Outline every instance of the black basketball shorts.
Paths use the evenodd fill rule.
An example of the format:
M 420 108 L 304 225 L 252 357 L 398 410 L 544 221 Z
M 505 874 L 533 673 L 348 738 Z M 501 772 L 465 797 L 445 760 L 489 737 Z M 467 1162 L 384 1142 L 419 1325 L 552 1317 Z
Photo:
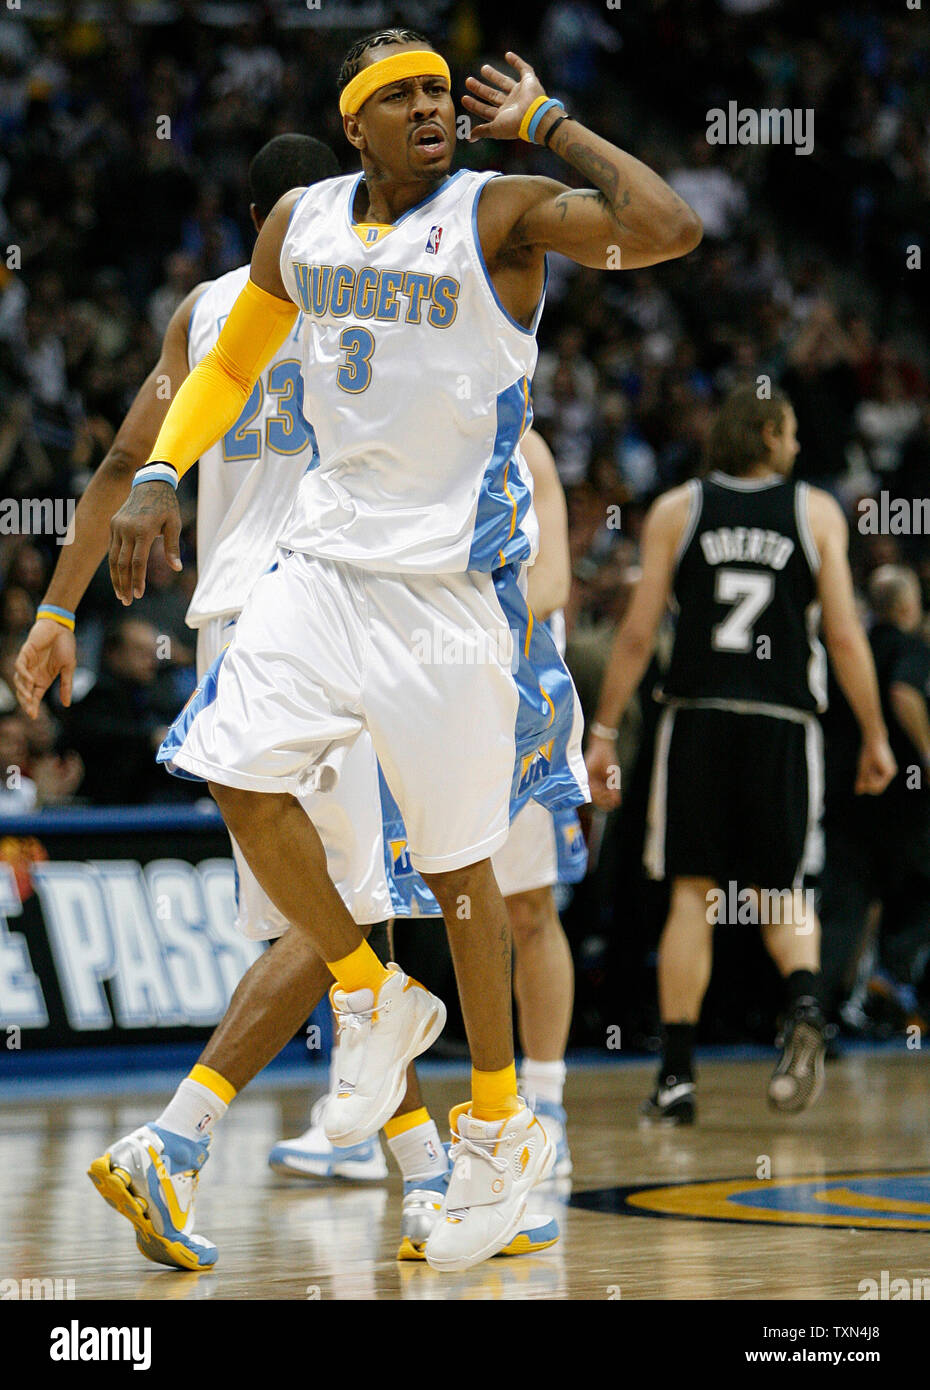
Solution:
M 781 890 L 802 887 L 806 876 L 818 874 L 823 860 L 822 808 L 824 783 L 822 733 L 816 714 L 723 702 L 671 703 L 662 711 L 657 732 L 644 855 L 645 867 L 652 878 L 706 877 L 725 884 Z

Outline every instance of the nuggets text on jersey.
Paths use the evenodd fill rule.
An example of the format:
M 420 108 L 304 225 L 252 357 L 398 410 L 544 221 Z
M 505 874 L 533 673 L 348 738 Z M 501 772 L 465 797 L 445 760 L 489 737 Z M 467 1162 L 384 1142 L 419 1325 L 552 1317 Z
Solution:
M 314 316 L 352 317 L 387 322 L 398 321 L 403 307 L 398 295 L 406 301 L 403 322 L 410 324 L 422 324 L 426 304 L 425 321 L 435 328 L 447 328 L 455 321 L 460 284 L 453 276 L 434 276 L 426 273 L 391 269 L 378 270 L 368 265 L 357 270 L 345 265 L 334 266 L 293 262 L 293 269 L 298 301 L 304 313 Z

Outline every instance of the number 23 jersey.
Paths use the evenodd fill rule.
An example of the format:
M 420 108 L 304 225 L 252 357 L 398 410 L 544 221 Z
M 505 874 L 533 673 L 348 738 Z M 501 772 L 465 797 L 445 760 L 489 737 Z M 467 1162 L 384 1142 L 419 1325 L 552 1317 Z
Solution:
M 216 616 L 241 612 L 254 584 L 276 559 L 278 537 L 292 505 L 300 479 L 318 461 L 312 428 L 303 415 L 303 383 L 299 367 L 299 315 L 293 331 L 255 384 L 237 422 L 200 457 L 197 512 L 198 582 L 187 613 L 187 625 L 198 629 Z M 196 302 L 188 326 L 188 362 L 192 370 L 214 346 L 229 312 L 250 275 L 248 265 L 223 275 L 209 285 Z
M 673 590 L 678 616 L 672 657 L 663 692 L 670 699 L 765 704 L 806 711 L 826 708 L 826 656 L 817 636 L 820 615 L 816 581 L 819 559 L 808 521 L 808 486 L 779 476 L 751 480 L 716 472 L 692 484 L 689 518 L 681 545 Z
M 371 570 L 431 574 L 495 570 L 507 564 L 533 561 L 538 539 L 529 472 L 515 448 L 531 422 L 530 384 L 537 357 L 535 337 L 542 299 L 529 326 L 519 325 L 502 306 L 487 272 L 477 234 L 477 208 L 482 189 L 494 174 L 460 170 L 389 226 L 352 222 L 361 174 L 337 178 L 308 188 L 295 206 L 284 240 L 280 265 L 285 287 L 301 311 L 301 338 L 306 417 L 314 421 L 320 466 L 304 477 L 281 540 L 282 546 Z

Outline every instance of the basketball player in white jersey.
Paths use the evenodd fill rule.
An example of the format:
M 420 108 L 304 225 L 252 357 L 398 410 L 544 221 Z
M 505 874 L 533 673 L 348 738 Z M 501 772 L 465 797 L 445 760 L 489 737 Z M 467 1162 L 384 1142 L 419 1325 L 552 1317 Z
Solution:
M 237 419 L 258 375 L 293 330 L 300 309 L 303 377 L 321 463 L 301 481 L 276 570 L 256 584 L 212 688 L 201 687 L 162 747 L 162 760 L 205 778 L 256 876 L 282 914 L 313 942 L 336 978 L 340 1088 L 327 1107 L 325 1127 L 331 1142 L 356 1142 L 375 1131 L 397 1107 L 407 1066 L 442 1030 L 444 1005 L 400 971 L 380 965 L 328 878 L 322 844 L 294 796 L 302 779 L 333 765 L 333 756 L 367 729 L 407 826 L 411 859 L 443 907 L 472 1054 L 472 1099 L 452 1114 L 454 1169 L 440 1219 L 426 1243 L 426 1259 L 438 1270 L 466 1269 L 502 1249 L 519 1227 L 530 1189 L 552 1169 L 554 1146 L 517 1094 L 510 1003 L 510 933 L 489 858 L 505 841 L 511 819 L 531 796 L 554 811 L 578 805 L 587 795 L 580 741 L 580 706 L 556 646 L 525 605 L 523 569 L 537 548 L 530 487 L 516 447 L 530 422 L 529 394 L 548 249 L 597 267 L 650 265 L 689 252 L 701 237 L 699 219 L 657 175 L 565 114 L 518 55 L 508 54 L 518 78 L 485 68 L 486 82 L 470 79 L 466 107 L 484 120 L 472 136 L 544 142 L 596 188 L 573 190 L 551 180 L 449 172 L 456 124 L 447 63 L 418 35 L 398 30 L 366 39 L 349 54 L 340 81 L 344 131 L 361 156 L 363 173 L 281 199 L 260 233 L 247 282 L 213 350 L 185 382 L 112 530 L 111 576 L 124 603 L 142 592 L 148 550 L 176 513 L 177 478 Z M 481 643 L 482 662 L 416 659 L 422 632 L 435 635 L 443 652 Z
M 237 423 L 199 461 L 197 520 L 199 579 L 186 619 L 198 631 L 197 664 L 201 677 L 218 657 L 254 582 L 274 561 L 276 536 L 302 474 L 316 463 L 311 430 L 302 414 L 302 380 L 286 343 L 255 387 Z M 149 454 L 170 401 L 187 374 L 213 345 L 248 273 L 246 266 L 193 289 L 172 316 L 158 363 L 144 384 L 76 512 L 74 544 L 63 550 L 36 622 L 18 657 L 17 689 L 25 711 L 35 718 L 40 700 L 57 675 L 68 706 L 75 663 L 74 613 L 105 550 L 109 519 L 129 493 L 133 473 Z M 413 912 L 439 915 L 439 906 L 405 859 L 403 823 L 381 783 L 370 740 L 362 737 L 349 751 L 335 793 L 309 793 L 302 801 L 324 839 L 330 871 L 351 914 L 364 926 Z M 541 814 L 550 824 L 535 823 L 536 845 L 527 845 L 523 816 L 500 855 L 500 869 L 517 895 L 510 906 L 518 949 L 525 958 L 523 1004 L 527 1036 L 544 1044 L 528 1051 L 523 1082 L 548 1094 L 556 1080 L 546 1047 L 562 1022 L 555 999 L 571 1008 L 571 964 L 557 915 L 554 924 L 534 890 L 539 872 L 567 882 L 584 875 L 585 857 L 576 816 Z M 275 1055 L 318 1003 L 332 980 L 317 956 L 304 963 L 290 953 L 294 1006 L 272 1022 L 262 1001 L 263 962 L 256 961 L 180 1096 L 155 1122 L 159 1133 L 173 1133 L 186 1104 L 197 1102 L 202 1077 L 232 1077 L 236 1091 Z M 439 1185 L 448 1166 L 436 1127 L 423 1106 L 414 1073 L 397 1117 L 395 1150 L 406 1184 L 401 1247 L 418 1254 L 406 1234 L 423 1232 L 422 1178 Z M 294 134 L 274 137 L 250 164 L 251 214 L 257 232 L 281 193 L 335 174 L 339 166 L 330 149 L 314 139 Z M 285 1146 L 287 1170 L 364 1180 L 386 1178 L 387 1168 L 376 1135 L 352 1147 L 336 1149 L 314 1128 L 315 1145 Z M 544 618 L 560 594 L 568 563 L 560 551 L 559 485 L 553 462 L 541 439 L 525 441 L 535 451 L 539 498 L 552 537 L 550 564 L 537 566 L 538 607 Z M 264 895 L 234 844 L 237 863 L 238 926 L 251 939 L 276 939 L 288 925 Z M 185 1230 L 167 1234 L 142 1223 L 144 1252 L 187 1267 L 202 1267 L 217 1257 L 213 1247 L 187 1246 Z M 513 1253 L 540 1249 L 557 1239 L 558 1224 L 546 1217 L 527 1218 L 513 1245 Z M 563 1115 L 557 1138 L 563 1173 L 567 1159 Z M 543 1102 L 545 1122 L 557 1129 L 560 1114 Z M 436 1155 L 428 1174 L 423 1155 Z
M 557 1148 L 552 1178 L 568 1179 L 572 1171 L 563 1098 L 566 1047 L 573 1003 L 573 970 L 571 952 L 555 904 L 553 885 L 578 883 L 587 869 L 587 851 L 578 817 L 574 810 L 553 815 L 531 800 L 515 818 L 505 845 L 492 857 L 494 874 L 506 904 L 514 945 L 513 982 L 522 1052 L 519 1093 L 529 1101 Z M 528 574 L 528 599 L 535 616 L 549 627 L 560 650 L 564 652 L 564 619 L 561 611 L 569 596 L 571 577 L 566 503 L 552 454 L 540 436 L 530 429 L 520 445 L 533 479 L 533 502 L 540 530 L 539 553 Z M 432 1136 L 410 1113 L 389 1124 L 389 1143 L 405 1174 L 399 1258 L 420 1258 L 445 1186 L 430 1160 Z M 276 1144 L 269 1155 L 270 1166 L 284 1175 L 314 1179 L 333 1176 L 362 1178 L 379 1175 L 372 1161 L 346 1162 L 325 1137 L 321 1119 L 328 1098 L 323 1096 L 314 1106 L 311 1126 L 301 1137 Z M 553 1234 L 552 1224 L 528 1218 L 516 1248 L 540 1249 Z M 415 899 L 425 914 L 430 896 L 421 880 Z M 399 881 L 416 872 L 407 864 L 394 870 Z

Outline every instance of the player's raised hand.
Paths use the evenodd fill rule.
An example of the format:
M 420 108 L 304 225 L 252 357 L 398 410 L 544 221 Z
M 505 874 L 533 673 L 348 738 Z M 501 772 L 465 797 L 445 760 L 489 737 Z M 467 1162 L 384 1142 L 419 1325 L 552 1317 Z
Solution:
M 484 124 L 473 126 L 468 140 L 472 141 L 482 138 L 517 139 L 522 119 L 532 102 L 545 93 L 532 67 L 511 50 L 505 54 L 506 61 L 518 74 L 517 80 L 486 63 L 481 70 L 484 80 L 469 76 L 465 81 L 470 94 L 463 96 L 462 103 L 466 110 L 483 120 Z
M 883 792 L 897 772 L 896 761 L 886 737 L 863 742 L 859 758 L 855 788 L 855 794 L 878 795 Z
M 159 535 L 163 536 L 166 558 L 170 566 L 179 572 L 182 568 L 179 552 L 181 521 L 176 492 L 170 483 L 155 479 L 141 483 L 132 490 L 128 499 L 112 519 L 109 558 L 110 575 L 117 598 L 125 605 L 142 596 L 145 588 L 145 576 L 151 547 Z
M 51 619 L 40 618 L 33 625 L 16 659 L 14 670 L 14 686 L 21 708 L 31 718 L 37 718 L 41 700 L 55 679 L 60 676 L 60 693 L 62 704 L 67 707 L 71 701 L 72 684 L 76 663 L 76 644 L 73 632 Z
M 585 754 L 585 760 L 593 804 L 600 810 L 608 811 L 617 808 L 622 800 L 618 784 L 619 778 L 619 766 L 615 740 L 591 734 Z

